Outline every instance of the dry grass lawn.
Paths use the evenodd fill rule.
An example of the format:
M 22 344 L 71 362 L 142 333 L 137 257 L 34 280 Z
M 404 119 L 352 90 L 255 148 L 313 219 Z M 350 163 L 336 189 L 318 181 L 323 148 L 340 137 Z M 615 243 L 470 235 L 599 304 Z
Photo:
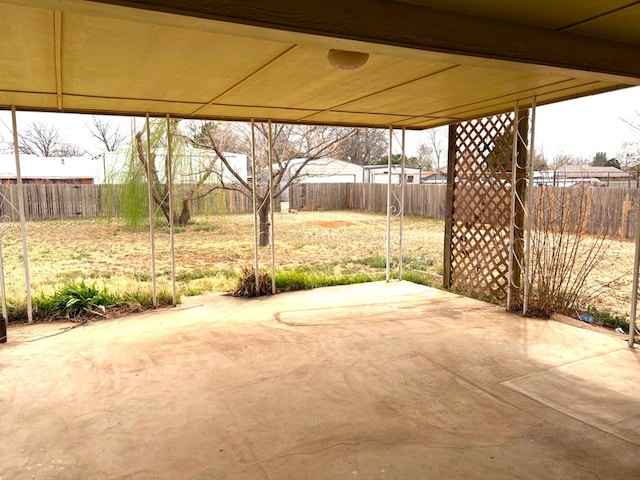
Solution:
M 36 292 L 49 292 L 62 285 L 83 280 L 105 286 L 116 292 L 150 287 L 150 241 L 147 227 L 133 230 L 118 222 L 97 219 L 87 220 L 29 222 L 27 226 L 32 289 Z M 385 216 L 350 212 L 276 213 L 276 263 L 278 268 L 285 269 L 307 265 L 331 266 L 335 273 L 342 274 L 365 270 L 380 271 L 379 264 L 385 253 Z M 229 291 L 235 286 L 235 274 L 244 266 L 253 264 L 253 218 L 250 214 L 195 218 L 186 228 L 178 228 L 175 235 L 176 267 L 179 287 L 181 294 Z M 417 218 L 405 219 L 405 264 L 409 258 L 416 265 L 436 273 L 441 270 L 443 224 L 439 221 Z M 3 242 L 8 298 L 24 297 L 23 269 L 19 227 L 16 223 L 6 225 Z M 168 227 L 160 225 L 156 230 L 156 263 L 159 285 L 169 288 L 170 266 Z M 270 265 L 270 247 L 260 249 L 260 260 L 265 268 Z M 394 218 L 394 244 L 398 239 L 398 220 Z M 374 267 L 353 262 L 363 259 Z
M 89 220 L 29 222 L 28 227 L 30 270 L 33 291 L 49 293 L 66 283 L 82 281 L 107 286 L 110 291 L 121 292 L 150 288 L 150 252 L 148 228 L 131 230 L 121 223 L 98 220 Z M 349 274 L 361 272 L 384 273 L 385 237 L 385 215 L 342 211 L 320 212 L 276 213 L 276 264 L 279 269 L 314 266 L 329 274 Z M 239 270 L 253 262 L 252 215 L 228 215 L 224 216 L 195 218 L 193 223 L 177 232 L 175 238 L 179 292 L 184 295 L 233 290 Z M 604 261 L 591 277 L 590 290 L 596 292 L 591 302 L 599 309 L 623 315 L 629 310 L 633 242 L 612 241 L 608 247 Z M 404 223 L 404 262 L 406 267 L 437 275 L 442 271 L 444 222 L 438 220 L 410 217 Z M 12 301 L 24 301 L 24 288 L 21 245 L 18 224 L 4 224 L 3 249 L 8 298 Z M 156 238 L 158 280 L 160 288 L 169 289 L 170 268 L 168 227 L 158 227 Z M 393 218 L 393 257 L 398 255 L 399 219 Z M 269 264 L 270 248 L 261 248 L 260 260 L 266 268 Z

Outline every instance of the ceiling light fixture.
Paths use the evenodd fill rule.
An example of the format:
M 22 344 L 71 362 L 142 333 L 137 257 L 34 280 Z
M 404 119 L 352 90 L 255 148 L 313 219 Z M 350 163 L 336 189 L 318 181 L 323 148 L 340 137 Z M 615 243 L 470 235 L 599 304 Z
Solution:
M 339 69 L 352 70 L 362 67 L 367 61 L 369 57 L 368 53 L 330 49 L 327 55 L 327 58 L 331 65 Z

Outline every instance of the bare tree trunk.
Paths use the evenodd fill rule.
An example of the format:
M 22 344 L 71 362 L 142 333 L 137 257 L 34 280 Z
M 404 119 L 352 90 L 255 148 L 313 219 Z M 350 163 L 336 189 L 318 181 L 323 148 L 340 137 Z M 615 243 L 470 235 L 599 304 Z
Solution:
M 269 210 L 270 206 L 270 202 L 266 201 L 261 201 L 261 205 L 258 210 L 259 222 L 259 245 L 263 247 L 269 245 L 270 235 Z
M 155 165 L 155 161 L 153 155 L 151 159 L 148 159 L 144 151 L 141 132 L 136 134 L 137 153 L 146 177 L 150 169 L 153 181 L 152 196 L 155 202 L 161 209 L 168 223 L 170 222 L 170 210 L 168 190 L 168 185 L 160 183 L 158 174 Z M 191 192 L 183 198 L 182 205 L 182 210 L 180 214 L 173 212 L 173 223 L 177 226 L 186 226 L 191 218 L 190 202 L 194 192 Z M 165 176 L 168 176 L 168 172 L 165 165 Z
M 186 226 L 191 218 L 190 201 L 190 197 L 184 197 L 182 203 L 182 210 L 178 219 L 175 223 L 180 226 Z

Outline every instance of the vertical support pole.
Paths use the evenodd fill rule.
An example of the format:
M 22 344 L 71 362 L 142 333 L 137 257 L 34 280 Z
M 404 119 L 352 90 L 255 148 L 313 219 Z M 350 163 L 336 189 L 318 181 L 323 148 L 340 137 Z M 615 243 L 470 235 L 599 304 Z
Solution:
M 146 117 L 147 156 L 147 183 L 148 193 L 149 227 L 150 249 L 150 257 L 152 288 L 152 297 L 154 309 L 158 306 L 157 299 L 156 259 L 155 248 L 155 223 L 154 214 L 155 208 L 152 191 L 154 187 L 151 172 L 151 163 L 152 159 L 151 154 L 151 140 L 149 115 L 147 112 Z
M 6 292 L 4 274 L 4 267 L 2 245 L 3 237 L 3 233 L 4 232 L 0 231 L 0 291 L 2 307 L 2 321 L 0 324 L 0 343 L 6 343 L 8 338 L 8 318 L 6 300 Z
M 529 160 L 527 171 L 527 188 L 526 215 L 525 246 L 524 277 L 523 316 L 528 313 L 528 304 L 530 293 L 530 275 L 531 247 L 532 215 L 534 208 L 534 199 L 533 195 L 534 185 L 534 177 L 535 143 L 536 113 L 537 99 L 535 95 L 532 99 L 531 114 L 531 130 L 530 137 Z
M 273 136 L 271 119 L 268 122 L 268 132 L 269 136 L 268 143 L 269 179 L 270 214 L 270 228 L 271 250 L 271 270 L 272 294 L 276 294 L 275 269 L 275 260 L 274 215 L 274 199 L 273 176 Z
M 512 274 L 510 282 L 512 287 L 512 306 L 516 300 L 520 301 L 522 293 L 524 262 L 524 238 L 526 207 L 525 203 L 527 194 L 527 169 L 529 157 L 528 139 L 529 129 L 529 113 L 528 109 L 523 109 L 518 112 L 517 137 L 518 146 L 515 167 L 516 171 L 515 180 L 515 211 L 513 231 L 514 231 L 513 250 L 514 257 Z
M 634 348 L 635 338 L 635 333 L 637 321 L 637 306 L 639 282 L 640 258 L 640 202 L 636 207 L 636 221 L 635 244 L 635 250 L 633 272 L 633 276 L 631 302 L 631 308 L 629 326 L 628 345 L 630 348 Z
M 253 119 L 251 121 L 251 147 L 252 169 L 252 195 L 253 217 L 254 249 L 254 271 L 255 279 L 256 297 L 260 291 L 259 259 L 259 222 L 257 208 L 257 179 L 256 156 L 255 133 L 255 123 Z
M 18 202 L 21 233 L 24 272 L 28 323 L 33 323 L 32 304 L 30 284 L 30 279 L 28 255 L 26 227 L 23 184 L 21 174 L 19 148 L 17 127 L 16 112 L 15 106 L 11 106 L 14 147 L 14 152 L 16 168 L 16 176 L 18 195 Z
M 393 127 L 389 126 L 389 139 L 388 162 L 387 195 L 386 199 L 387 203 L 386 230 L 386 282 L 390 282 L 390 266 L 391 244 L 391 195 L 392 173 L 392 161 Z
M 446 196 L 445 217 L 444 252 L 443 265 L 443 288 L 448 289 L 452 287 L 452 253 L 453 231 L 453 212 L 455 188 L 454 187 L 456 163 L 457 124 L 451 124 L 448 130 L 448 155 L 447 178 Z
M 406 162 L 405 149 L 405 134 L 406 132 L 405 127 L 402 127 L 401 144 L 401 159 L 400 198 L 400 223 L 399 228 L 400 232 L 399 241 L 399 255 L 398 277 L 401 282 L 403 276 L 403 237 L 405 196 L 405 166 Z
M 172 293 L 172 301 L 174 307 L 177 303 L 176 274 L 175 263 L 175 231 L 173 205 L 173 184 L 172 145 L 171 118 L 168 113 L 166 116 L 167 140 L 167 145 L 166 166 L 169 203 L 169 212 L 170 242 L 171 271 Z
M 514 253 L 515 225 L 516 199 L 516 189 L 518 137 L 519 113 L 519 101 L 516 99 L 514 109 L 514 117 L 512 133 L 511 186 L 511 206 L 509 227 L 510 235 L 509 240 L 508 273 L 507 300 L 506 307 L 507 311 L 511 310 L 513 298 L 513 286 L 512 282 L 514 269 Z

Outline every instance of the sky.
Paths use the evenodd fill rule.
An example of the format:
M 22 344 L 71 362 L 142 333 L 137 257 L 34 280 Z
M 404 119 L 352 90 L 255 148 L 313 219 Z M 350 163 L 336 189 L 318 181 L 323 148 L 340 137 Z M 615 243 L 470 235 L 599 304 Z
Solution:
M 547 159 L 551 161 L 556 154 L 567 154 L 591 160 L 597 152 L 602 151 L 613 157 L 621 151 L 622 144 L 627 141 L 640 141 L 640 134 L 624 123 L 623 118 L 631 119 L 640 114 L 640 86 L 618 91 L 538 107 L 537 112 L 535 141 L 537 150 L 542 149 Z M 23 128 L 34 122 L 41 122 L 56 125 L 68 143 L 80 144 L 91 156 L 101 153 L 100 145 L 91 138 L 85 125 L 91 118 L 86 115 L 25 112 L 17 112 L 18 129 Z M 407 156 L 415 155 L 420 144 L 427 141 L 427 134 L 423 131 L 407 131 Z M 0 142 L 10 142 L 12 137 L 10 111 L 0 111 Z M 129 133 L 132 129 L 132 120 L 127 117 L 106 117 L 111 121 L 117 123 L 122 131 Z M 398 142 L 394 146 L 394 151 L 399 151 L 400 147 Z
M 597 152 L 606 152 L 610 158 L 615 157 L 621 150 L 623 143 L 629 141 L 640 142 L 640 132 L 635 131 L 622 120 L 636 118 L 640 123 L 640 86 L 626 89 L 538 107 L 536 111 L 535 146 L 537 151 L 542 150 L 546 158 L 551 161 L 556 154 L 567 154 L 591 161 Z M 407 147 L 407 154 L 411 155 L 420 143 L 426 141 L 427 137 L 425 132 L 408 132 Z

